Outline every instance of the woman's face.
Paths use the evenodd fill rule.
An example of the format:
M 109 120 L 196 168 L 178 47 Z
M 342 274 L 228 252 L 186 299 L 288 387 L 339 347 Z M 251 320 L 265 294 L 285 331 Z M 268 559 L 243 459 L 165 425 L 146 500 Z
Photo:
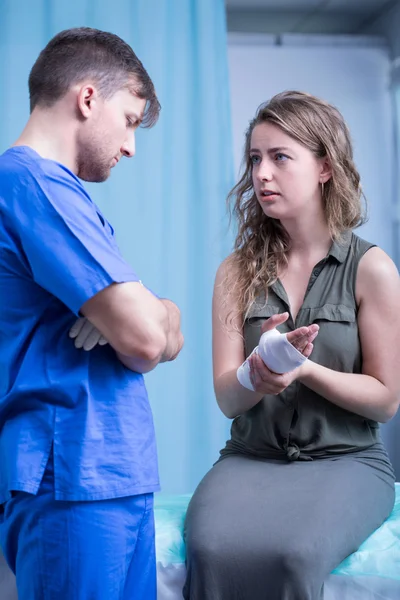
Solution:
M 321 209 L 321 182 L 326 182 L 330 175 L 326 176 L 328 165 L 326 159 L 319 159 L 309 150 L 284 132 L 276 125 L 266 122 L 255 126 L 251 135 L 250 154 L 250 159 L 252 163 L 252 172 L 253 186 L 258 202 L 267 216 L 280 220 L 291 219 L 305 216 L 311 212 L 315 213 L 316 208 Z

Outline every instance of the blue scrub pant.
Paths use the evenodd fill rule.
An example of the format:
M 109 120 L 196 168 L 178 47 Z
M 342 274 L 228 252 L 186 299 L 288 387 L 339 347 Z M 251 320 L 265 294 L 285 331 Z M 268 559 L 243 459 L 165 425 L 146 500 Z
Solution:
M 19 491 L 3 506 L 3 511 L 0 515 L 0 543 L 9 566 L 16 575 L 19 600 L 156 600 L 156 577 L 153 502 L 153 494 L 147 494 L 110 500 L 65 502 L 54 500 L 52 470 L 48 468 L 37 496 Z

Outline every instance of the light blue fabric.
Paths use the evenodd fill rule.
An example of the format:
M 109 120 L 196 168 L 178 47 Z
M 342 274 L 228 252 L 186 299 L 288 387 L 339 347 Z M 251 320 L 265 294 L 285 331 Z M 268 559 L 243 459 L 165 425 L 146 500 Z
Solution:
M 361 545 L 358 551 L 347 558 L 334 570 L 332 574 L 355 577 L 366 576 L 384 577 L 400 581 L 400 484 L 397 482 L 395 506 L 389 519 Z M 163 566 L 184 564 L 185 560 L 185 547 L 183 537 L 183 525 L 187 508 L 192 495 L 166 496 L 161 494 L 155 497 L 156 556 L 158 562 Z
M 395 484 L 396 490 L 396 494 L 395 505 L 391 515 L 376 532 L 375 532 L 361 545 L 357 552 L 345 559 L 333 573 L 339 575 L 364 576 L 377 576 L 395 579 L 400 581 L 400 483 Z
M 156 552 L 157 562 L 161 562 L 164 567 L 171 564 L 181 564 L 185 562 L 186 553 L 183 535 L 183 531 L 184 521 L 188 505 L 192 495 L 190 494 L 172 496 L 160 494 L 155 496 L 154 511 L 155 515 L 156 541 Z
M 161 479 L 164 492 L 181 493 L 194 488 L 211 465 L 228 436 L 230 423 L 220 412 L 215 401 L 212 383 L 211 352 L 211 300 L 214 277 L 217 266 L 229 252 L 231 239 L 227 224 L 225 198 L 234 181 L 225 12 L 224 0 L 113 0 L 70 0 L 63 2 L 56 0 L 1 0 L 0 5 L 0 109 L 3 117 L 0 132 L 0 152 L 4 151 L 18 136 L 29 115 L 27 80 L 30 68 L 42 48 L 55 33 L 66 28 L 85 25 L 113 31 L 130 43 L 153 79 L 162 107 L 160 120 L 153 130 L 139 130 L 137 137 L 137 154 L 134 159 L 124 160 L 114 169 L 109 182 L 85 186 L 114 228 L 123 255 L 150 289 L 177 302 L 182 311 L 185 348 L 176 362 L 162 365 L 146 378 L 156 429 Z

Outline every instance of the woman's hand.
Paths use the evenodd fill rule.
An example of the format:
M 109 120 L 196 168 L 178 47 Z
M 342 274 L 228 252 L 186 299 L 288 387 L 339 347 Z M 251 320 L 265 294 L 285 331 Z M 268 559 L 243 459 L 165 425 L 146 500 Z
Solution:
M 250 379 L 254 389 L 257 393 L 276 395 L 280 393 L 294 381 L 301 374 L 302 366 L 290 372 L 281 374 L 274 373 L 267 367 L 258 354 L 254 353 L 249 357 L 250 373 Z M 307 358 L 311 355 L 313 348 L 313 342 L 318 334 L 319 326 L 315 324 L 307 327 L 301 327 L 287 334 L 287 340 L 301 353 Z M 261 332 L 264 333 L 273 329 L 286 321 L 289 316 L 288 312 L 271 316 L 262 327 Z

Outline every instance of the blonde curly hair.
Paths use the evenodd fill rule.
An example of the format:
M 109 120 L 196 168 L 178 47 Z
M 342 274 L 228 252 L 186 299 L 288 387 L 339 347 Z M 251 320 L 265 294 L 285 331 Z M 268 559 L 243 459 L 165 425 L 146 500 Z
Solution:
M 337 239 L 345 232 L 361 225 L 366 220 L 359 174 L 353 161 L 353 149 L 348 128 L 340 112 L 332 105 L 312 95 L 296 91 L 286 91 L 275 96 L 268 102 L 260 106 L 246 133 L 242 177 L 228 195 L 227 201 L 232 216 L 236 217 L 238 228 L 233 252 L 226 260 L 225 278 L 222 283 L 226 299 L 234 292 L 238 311 L 227 313 L 227 325 L 238 318 L 243 323 L 249 308 L 259 294 L 267 291 L 287 265 L 287 256 L 290 249 L 290 239 L 280 222 L 265 215 L 257 200 L 252 184 L 252 164 L 249 153 L 252 133 L 257 124 L 271 123 L 308 149 L 318 158 L 328 157 L 333 175 L 324 185 L 322 198 L 326 220 L 332 239 Z

